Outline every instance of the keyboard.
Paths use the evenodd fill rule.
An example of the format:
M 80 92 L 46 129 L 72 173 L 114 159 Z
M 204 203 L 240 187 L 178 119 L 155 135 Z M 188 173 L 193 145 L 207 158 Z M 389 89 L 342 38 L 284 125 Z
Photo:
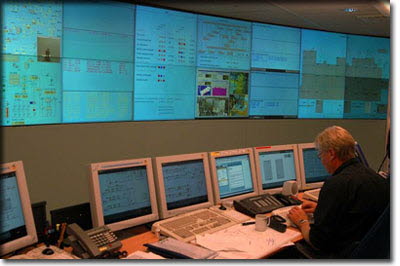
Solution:
M 319 188 L 317 189 L 309 190 L 304 192 L 303 197 L 303 199 L 306 199 L 311 200 L 317 202 L 319 197 L 319 194 L 321 189 Z
M 158 232 L 161 234 L 172 237 L 185 242 L 189 242 L 195 239 L 196 235 L 202 235 L 208 233 L 212 233 L 229 227 L 237 224 L 237 222 L 215 211 L 208 209 L 201 209 L 173 217 L 154 223 L 152 227 L 152 232 Z
M 239 212 L 232 208 L 226 208 L 226 210 L 222 210 L 218 207 L 220 206 L 212 206 L 214 207 L 210 207 L 210 209 L 223 215 L 224 216 L 229 218 L 234 221 L 238 223 L 241 223 L 246 222 L 252 219 L 252 218 L 247 215 L 243 214 L 244 213 Z

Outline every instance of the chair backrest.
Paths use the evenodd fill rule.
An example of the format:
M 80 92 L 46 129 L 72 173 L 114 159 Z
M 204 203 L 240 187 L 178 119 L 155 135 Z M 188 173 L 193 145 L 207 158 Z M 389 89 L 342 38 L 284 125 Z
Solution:
M 390 205 L 388 205 L 380 216 L 375 224 L 371 228 L 368 232 L 352 252 L 350 256 L 351 259 L 390 259 L 390 221 Z

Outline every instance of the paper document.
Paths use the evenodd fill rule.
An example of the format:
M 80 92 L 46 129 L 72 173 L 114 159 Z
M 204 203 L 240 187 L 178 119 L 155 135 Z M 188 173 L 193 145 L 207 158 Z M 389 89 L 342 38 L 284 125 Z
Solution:
M 158 255 L 151 252 L 146 252 L 142 251 L 138 250 L 140 251 L 136 251 L 130 254 L 125 258 L 123 259 L 166 259 L 163 257 Z
M 231 259 L 255 259 L 262 258 L 284 246 L 293 243 L 290 241 L 302 235 L 301 233 L 293 230 L 288 230 L 284 233 L 280 233 L 270 228 L 263 232 L 259 232 L 255 230 L 255 225 L 241 226 L 243 225 L 239 224 L 211 234 L 200 235 L 196 236 L 196 243 L 199 245 L 218 252 L 220 257 Z

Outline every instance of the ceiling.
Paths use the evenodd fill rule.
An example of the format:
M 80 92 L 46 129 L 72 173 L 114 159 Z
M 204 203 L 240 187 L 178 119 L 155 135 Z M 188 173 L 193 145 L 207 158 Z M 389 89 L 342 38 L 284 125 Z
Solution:
M 231 0 L 227 1 L 219 0 L 198 0 L 194 1 L 186 0 L 140 0 L 134 2 L 138 4 L 145 4 L 160 7 L 165 7 L 183 11 L 189 11 L 199 13 L 247 20 L 268 23 L 299 27 L 304 28 L 324 30 L 337 32 L 377 36 L 390 37 L 390 7 L 389 0 L 350 0 L 346 1 L 312 0 L 305 1 L 297 0 Z M 354 12 L 345 12 L 346 7 L 356 9 Z

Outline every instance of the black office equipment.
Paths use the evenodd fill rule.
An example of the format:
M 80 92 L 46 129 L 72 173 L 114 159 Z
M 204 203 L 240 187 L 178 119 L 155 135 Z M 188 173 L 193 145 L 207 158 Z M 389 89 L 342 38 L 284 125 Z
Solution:
M 287 227 L 284 223 L 286 221 L 283 217 L 276 215 L 274 215 L 269 218 L 268 228 L 269 227 L 281 233 L 283 233 L 286 231 Z
M 102 258 L 103 255 L 107 255 L 109 258 L 108 253 L 116 251 L 122 247 L 122 243 L 118 239 L 111 231 L 106 225 L 85 231 L 83 231 L 75 222 L 67 227 L 68 240 L 73 248 L 74 254 L 81 258 L 85 259 L 92 258 Z
M 40 202 L 34 203 L 31 205 L 35 224 L 38 241 L 40 243 L 44 242 L 45 236 L 44 231 L 45 233 L 46 221 L 47 221 L 46 216 L 46 206 L 47 202 L 46 201 L 42 201 Z
M 264 214 L 283 207 L 293 205 L 298 205 L 302 203 L 300 200 L 297 200 L 289 196 L 285 196 L 281 194 L 276 194 L 272 195 L 268 193 L 256 196 L 234 201 L 234 206 L 236 210 L 254 218 L 256 214 Z
M 256 214 L 261 214 L 270 212 L 274 210 L 286 206 L 283 204 L 274 197 L 271 195 L 267 193 L 262 195 L 252 197 L 240 200 L 235 200 L 234 202 L 234 206 L 236 210 L 252 217 L 255 217 Z
M 83 203 L 77 205 L 71 206 L 50 211 L 51 219 L 51 223 L 54 229 L 57 223 L 61 225 L 64 222 L 68 224 L 77 223 L 82 229 L 87 230 L 93 228 L 90 207 L 90 203 Z

